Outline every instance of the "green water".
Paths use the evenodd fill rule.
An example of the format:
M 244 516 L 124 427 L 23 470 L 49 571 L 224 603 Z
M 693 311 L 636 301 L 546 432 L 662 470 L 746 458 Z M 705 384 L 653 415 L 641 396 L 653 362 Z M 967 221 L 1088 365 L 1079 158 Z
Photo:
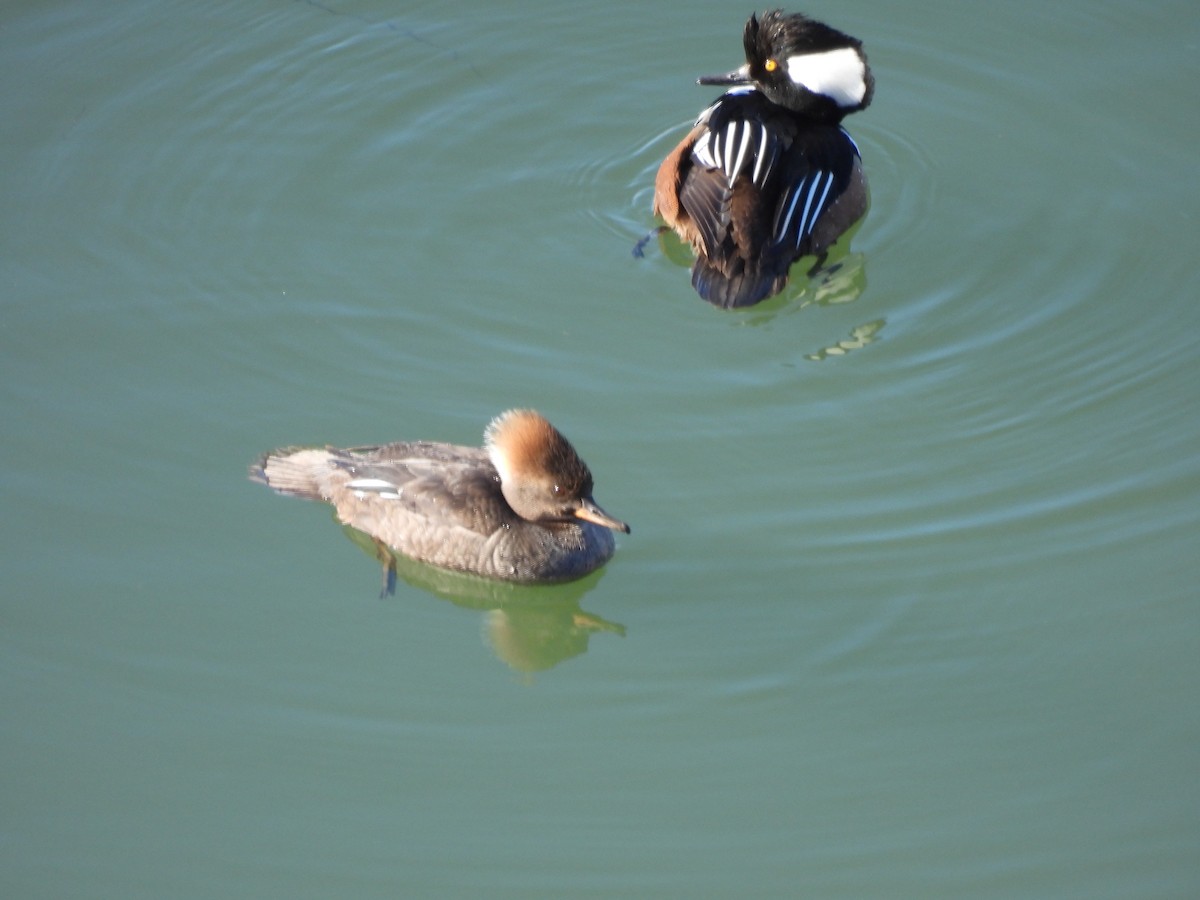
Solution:
M 1186 897 L 1199 893 L 1200 449 L 1195 99 L 1200 16 L 1192 3 L 845 3 L 805 9 L 864 39 L 878 83 L 875 105 L 846 123 L 862 149 L 874 203 L 834 283 L 797 283 L 783 298 L 731 315 L 699 301 L 671 244 L 629 252 L 647 230 L 654 168 L 713 93 L 693 78 L 738 64 L 745 9 L 713 2 L 687 6 L 341 2 L 46 2 L 0 10 L 0 413 L 3 417 L 0 631 L 0 885 L 7 897 L 655 896 Z M 322 507 L 275 496 L 243 476 L 257 453 L 285 444 L 426 438 L 476 444 L 493 414 L 514 405 L 539 407 L 581 450 L 605 507 L 634 527 L 602 573 L 561 589 L 480 591 L 414 566 L 382 601 L 377 567 Z

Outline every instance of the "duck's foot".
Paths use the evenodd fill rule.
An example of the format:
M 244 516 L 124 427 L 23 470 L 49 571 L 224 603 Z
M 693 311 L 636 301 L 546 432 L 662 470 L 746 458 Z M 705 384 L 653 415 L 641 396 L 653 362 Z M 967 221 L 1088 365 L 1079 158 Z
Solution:
M 394 555 L 383 541 L 375 540 L 376 557 L 383 567 L 383 584 L 380 594 L 381 599 L 394 595 L 396 582 L 396 563 Z
M 632 255 L 639 259 L 644 258 L 644 251 L 647 244 L 654 238 L 658 236 L 667 230 L 666 226 L 659 226 L 649 232 L 637 241 L 632 249 Z

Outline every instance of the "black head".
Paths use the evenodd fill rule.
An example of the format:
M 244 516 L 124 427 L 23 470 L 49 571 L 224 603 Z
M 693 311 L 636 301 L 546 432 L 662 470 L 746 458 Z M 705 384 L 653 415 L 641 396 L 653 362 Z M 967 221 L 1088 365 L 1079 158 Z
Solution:
M 728 75 L 700 79 L 701 84 L 754 85 L 774 103 L 821 119 L 840 120 L 844 115 L 865 108 L 872 100 L 874 80 L 859 40 L 802 14 L 787 14 L 775 9 L 759 16 L 752 15 L 746 23 L 743 38 L 747 64 Z

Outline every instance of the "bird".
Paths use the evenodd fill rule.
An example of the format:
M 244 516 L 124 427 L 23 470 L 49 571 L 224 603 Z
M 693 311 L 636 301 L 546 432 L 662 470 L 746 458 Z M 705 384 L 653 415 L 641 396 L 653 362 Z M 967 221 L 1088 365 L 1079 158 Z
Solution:
M 389 572 L 385 569 L 385 594 L 394 584 L 394 560 L 384 549 L 441 568 L 507 582 L 542 584 L 575 580 L 604 565 L 616 552 L 613 532 L 630 533 L 629 525 L 608 515 L 593 499 L 593 475 L 570 443 L 542 414 L 530 409 L 511 409 L 495 417 L 485 429 L 482 449 L 430 441 L 410 441 L 347 449 L 290 447 L 267 452 L 250 469 L 250 478 L 282 494 L 326 502 L 334 507 L 339 521 L 372 537 Z
M 831 245 L 868 210 L 868 192 L 858 147 L 840 124 L 845 115 L 867 108 L 874 95 L 874 79 L 860 40 L 802 14 L 776 10 L 749 17 L 743 35 L 746 64 L 724 75 L 701 77 L 697 83 L 730 88 L 701 114 L 688 134 L 664 159 L 656 175 L 653 211 L 696 252 L 691 282 L 701 297 L 720 308 L 750 306 L 783 290 L 790 266 L 804 255 L 818 257 L 809 275 L 819 270 Z

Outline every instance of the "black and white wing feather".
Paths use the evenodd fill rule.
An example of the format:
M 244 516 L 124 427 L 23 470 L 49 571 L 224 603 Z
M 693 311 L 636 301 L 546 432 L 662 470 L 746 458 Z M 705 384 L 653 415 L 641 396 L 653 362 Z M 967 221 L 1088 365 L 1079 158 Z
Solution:
M 693 270 L 693 283 L 702 297 L 722 307 L 753 304 L 783 288 L 791 264 L 802 256 L 825 253 L 819 224 L 852 184 L 858 150 L 842 127 L 800 122 L 755 91 L 729 92 L 703 113 L 696 124 L 701 127 L 690 153 L 690 166 L 682 179 L 678 198 L 700 234 L 703 251 Z

